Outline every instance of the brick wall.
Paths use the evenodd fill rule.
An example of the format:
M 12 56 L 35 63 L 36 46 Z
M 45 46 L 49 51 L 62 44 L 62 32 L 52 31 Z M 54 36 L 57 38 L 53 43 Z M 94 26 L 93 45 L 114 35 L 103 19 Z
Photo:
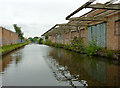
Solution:
M 119 34 L 120 27 L 120 21 L 117 22 L 115 21 L 114 20 L 115 17 L 119 17 L 120 16 L 120 12 L 118 16 L 118 14 L 114 14 L 108 17 L 110 18 L 108 19 L 112 19 L 108 22 L 107 23 L 107 49 L 118 50 L 120 50 L 119 46 L 120 47 L 119 37 L 120 39 L 120 32 Z M 119 26 L 116 26 L 116 22 L 117 23 Z M 119 31 L 116 31 L 117 30 Z
M 17 44 L 18 42 L 18 34 L 16 34 L 16 33 L 11 31 L 4 28 L 2 28 L 1 27 L 0 32 L 2 32 L 2 40 L 1 44 L 2 46 L 6 45 Z M 1 38 L 1 37 L 0 36 L 0 38 Z
M 83 41 L 85 45 L 88 45 L 88 27 L 87 29 L 81 30 L 80 31 L 80 37 L 83 38 Z
M 108 17 L 108 21 L 105 23 L 107 23 L 106 26 L 107 27 L 106 30 L 106 46 L 108 50 L 120 50 L 120 35 L 119 29 L 120 31 L 120 25 L 118 25 L 116 28 L 116 19 L 119 19 L 120 21 L 120 12 L 118 12 L 114 10 L 110 10 L 106 12 L 105 11 L 107 10 L 97 10 L 93 12 L 88 14 L 87 16 L 94 16 L 101 13 L 105 13 L 100 16 L 107 16 Z M 93 22 L 88 23 L 90 24 L 94 24 L 99 22 L 92 21 Z M 119 34 L 116 34 L 116 30 L 117 31 Z M 120 22 L 118 23 L 119 24 L 120 24 Z M 115 12 L 117 13 L 114 13 Z
M 0 27 L 0 46 L 2 46 L 2 27 Z
M 47 37 L 49 38 L 48 39 L 52 41 L 50 42 L 57 43 L 57 36 L 56 35 L 52 35 Z
M 61 43 L 64 44 L 65 42 L 65 36 L 64 38 L 65 34 L 66 33 L 62 33 L 61 36 Z
M 108 20 L 107 22 L 106 20 L 106 45 L 107 49 L 112 50 L 120 50 L 120 22 L 119 20 L 117 27 L 116 24 L 116 19 L 119 19 L 120 21 L 120 12 L 118 12 L 114 10 L 111 10 L 107 11 L 109 10 L 105 10 L 99 9 L 101 10 L 94 10 L 94 11 L 87 14 L 86 16 L 90 17 L 91 16 L 97 16 L 95 15 L 103 16 L 107 16 Z M 79 36 L 83 38 L 83 42 L 87 45 L 88 45 L 89 36 L 88 27 L 84 27 L 84 30 L 80 30 L 80 31 L 79 33 L 75 31 L 71 31 L 75 29 L 74 28 L 70 28 L 70 31 L 66 33 L 62 33 L 61 36 L 61 43 L 64 44 L 71 44 L 71 40 L 75 37 L 73 36 L 77 36 L 78 37 Z M 88 23 L 90 24 L 88 25 L 95 25 L 101 23 L 103 23 L 103 21 L 97 22 L 99 21 L 92 21 Z M 57 36 L 55 36 L 51 38 L 52 42 L 56 42 L 57 44 Z M 117 13 L 114 13 L 115 12 Z

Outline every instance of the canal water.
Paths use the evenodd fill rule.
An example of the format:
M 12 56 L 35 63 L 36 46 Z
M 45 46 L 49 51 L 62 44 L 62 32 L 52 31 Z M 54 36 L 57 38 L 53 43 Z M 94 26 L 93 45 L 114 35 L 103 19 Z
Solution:
M 85 55 L 62 49 L 51 47 L 45 45 L 33 44 L 29 44 L 22 48 L 7 55 L 3 57 L 2 58 L 0 66 L 2 66 L 1 74 L 2 76 L 2 85 L 5 86 L 84 86 L 82 85 L 91 86 L 119 86 L 120 84 L 120 66 L 118 62 L 116 61 L 110 60 L 103 58 L 99 57 L 89 57 Z

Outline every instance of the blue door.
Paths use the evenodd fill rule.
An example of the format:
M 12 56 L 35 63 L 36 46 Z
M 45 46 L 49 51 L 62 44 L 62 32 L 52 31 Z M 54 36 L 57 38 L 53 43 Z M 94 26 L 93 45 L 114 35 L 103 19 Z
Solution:
M 94 40 L 95 41 L 97 41 L 97 45 L 101 47 L 104 47 L 105 49 L 106 45 L 106 23 L 102 23 L 100 24 L 99 24 L 92 26 L 89 27 L 89 40 L 90 42 Z
M 61 43 L 61 34 L 59 34 L 58 37 L 58 43 Z

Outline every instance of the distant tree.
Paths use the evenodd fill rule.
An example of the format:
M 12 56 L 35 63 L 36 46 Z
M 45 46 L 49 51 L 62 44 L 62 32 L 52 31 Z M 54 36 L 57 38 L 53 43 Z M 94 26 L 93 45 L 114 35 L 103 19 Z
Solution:
M 32 42 L 33 42 L 33 38 L 31 37 L 27 38 Z
M 37 42 L 39 37 L 34 37 L 33 40 L 35 42 Z
M 46 41 L 48 38 L 48 36 L 45 36 Z
M 40 38 L 36 36 L 37 37 L 33 37 L 36 39 Z
M 27 42 L 29 42 L 29 39 L 25 38 L 23 39 Z
M 41 37 L 39 40 L 39 44 L 42 44 L 43 43 L 43 39 Z
M 21 39 L 21 43 L 23 38 L 24 40 L 23 33 L 21 30 L 21 27 L 18 27 L 17 24 L 13 24 L 14 30 L 15 28 L 16 33 L 18 33 L 18 37 Z

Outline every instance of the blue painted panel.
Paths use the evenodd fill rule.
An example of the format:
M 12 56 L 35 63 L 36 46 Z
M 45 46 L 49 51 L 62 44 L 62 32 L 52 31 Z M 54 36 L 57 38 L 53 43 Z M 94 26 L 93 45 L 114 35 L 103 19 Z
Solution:
M 96 40 L 97 41 L 97 45 L 101 47 L 104 47 L 105 49 L 106 45 L 106 23 L 101 23 L 103 24 L 97 24 L 96 26 L 94 25 L 95 26 L 90 26 L 89 29 L 89 41 Z
M 106 47 L 106 23 L 102 23 L 101 26 L 101 47 Z
M 97 34 L 97 45 L 100 46 L 100 44 L 101 34 L 99 33 L 101 33 L 100 29 L 100 25 L 98 25 L 96 26 Z
M 59 34 L 58 37 L 58 43 L 61 43 L 61 34 Z
M 104 41 L 103 43 L 104 38 L 103 33 L 104 27 L 103 29 L 103 24 L 100 24 L 101 28 L 100 31 L 101 29 L 101 47 L 103 47 L 103 45 Z
M 91 33 L 92 31 L 92 27 L 90 27 L 88 28 L 89 34 L 89 41 L 92 41 Z
M 92 26 L 92 33 L 93 37 L 92 35 L 93 39 L 93 40 L 97 40 L 96 28 L 96 26 Z

